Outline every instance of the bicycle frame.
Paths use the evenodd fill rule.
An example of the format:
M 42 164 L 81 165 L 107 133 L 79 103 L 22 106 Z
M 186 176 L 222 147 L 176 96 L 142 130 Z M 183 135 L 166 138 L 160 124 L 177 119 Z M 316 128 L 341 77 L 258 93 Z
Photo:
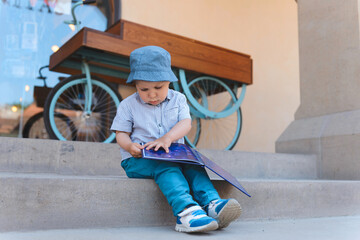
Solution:
M 88 65 L 84 59 L 82 62 L 82 72 L 85 73 L 86 77 L 86 81 L 87 83 L 85 87 L 85 92 L 89 93 L 87 94 L 85 94 L 85 113 L 87 116 L 91 115 L 92 110 L 91 112 L 92 94 L 92 84 L 90 72 L 90 69 Z

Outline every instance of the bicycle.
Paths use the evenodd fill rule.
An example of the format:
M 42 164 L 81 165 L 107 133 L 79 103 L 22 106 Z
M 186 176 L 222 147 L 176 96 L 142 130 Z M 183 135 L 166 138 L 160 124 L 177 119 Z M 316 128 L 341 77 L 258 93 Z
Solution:
M 71 76 L 59 82 L 50 92 L 45 102 L 44 113 L 44 117 L 45 127 L 51 139 L 97 142 L 104 142 L 106 143 L 113 142 L 115 138 L 115 134 L 110 131 L 110 125 L 116 113 L 117 107 L 122 99 L 118 92 L 104 80 L 96 76 L 91 76 L 89 69 L 85 61 L 83 63 L 83 74 Z M 75 136 L 64 136 L 61 131 L 63 124 L 55 121 L 56 116 L 56 112 L 63 114 L 69 117 L 77 130 Z M 80 23 L 75 16 L 75 8 L 81 5 L 96 2 L 88 0 L 75 3 L 72 8 L 72 12 L 73 20 L 65 22 L 67 24 L 74 24 L 78 32 Z

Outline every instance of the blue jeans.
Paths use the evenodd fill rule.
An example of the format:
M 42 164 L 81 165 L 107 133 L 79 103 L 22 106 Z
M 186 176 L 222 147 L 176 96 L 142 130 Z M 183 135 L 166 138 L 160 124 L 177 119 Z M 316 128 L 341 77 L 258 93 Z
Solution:
M 131 157 L 122 161 L 121 165 L 129 178 L 150 178 L 155 180 L 171 207 L 175 216 L 187 207 L 191 205 L 197 205 L 204 206 L 210 203 L 210 201 L 220 198 L 216 190 L 213 186 L 204 168 L 200 166 L 189 164 L 181 164 L 170 162 Z M 194 198 L 194 200 L 190 192 L 191 188 Z

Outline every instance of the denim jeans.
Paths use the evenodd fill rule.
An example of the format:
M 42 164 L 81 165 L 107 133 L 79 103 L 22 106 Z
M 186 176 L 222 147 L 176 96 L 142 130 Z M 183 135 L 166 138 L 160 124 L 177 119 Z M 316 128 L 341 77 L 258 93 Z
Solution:
M 150 178 L 155 180 L 171 207 L 175 216 L 187 207 L 191 205 L 197 205 L 204 206 L 210 203 L 210 201 L 220 198 L 216 190 L 213 186 L 204 168 L 200 166 L 189 164 L 182 164 L 157 160 L 152 160 L 141 158 L 136 158 L 132 157 L 122 161 L 121 165 L 129 178 Z M 191 189 L 193 196 L 189 193 Z

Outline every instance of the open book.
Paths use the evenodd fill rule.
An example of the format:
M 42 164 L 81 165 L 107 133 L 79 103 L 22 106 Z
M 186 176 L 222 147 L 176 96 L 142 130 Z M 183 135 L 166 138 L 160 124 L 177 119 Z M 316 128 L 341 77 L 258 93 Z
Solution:
M 199 152 L 197 150 L 193 149 L 185 144 L 177 143 L 173 143 L 169 148 L 169 153 L 167 153 L 162 148 L 157 151 L 153 149 L 148 150 L 144 149 L 142 151 L 142 157 L 145 158 L 150 159 L 167 161 L 180 163 L 191 164 L 199 165 L 203 167 L 206 167 L 238 189 L 246 195 L 251 197 L 247 192 L 237 180 L 237 179 L 228 172 Z

